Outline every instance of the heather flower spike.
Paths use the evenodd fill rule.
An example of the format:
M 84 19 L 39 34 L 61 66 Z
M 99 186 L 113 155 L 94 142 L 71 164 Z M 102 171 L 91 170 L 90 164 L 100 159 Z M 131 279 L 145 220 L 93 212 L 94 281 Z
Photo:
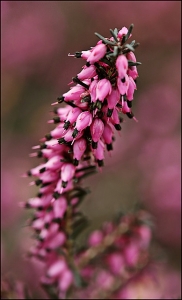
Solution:
M 146 250 L 150 237 L 150 233 L 146 242 L 144 237 L 135 234 L 136 225 L 138 232 L 142 232 L 141 225 L 132 221 L 134 217 L 122 221 L 118 226 L 111 224 L 104 229 L 93 233 L 89 240 L 90 249 L 80 252 L 76 250 L 75 239 L 78 235 L 88 224 L 87 218 L 77 208 L 89 190 L 80 187 L 80 183 L 83 178 L 95 172 L 96 168 L 101 168 L 104 164 L 104 159 L 107 151 L 112 151 L 114 138 L 116 130 L 121 130 L 122 115 L 135 119 L 131 106 L 136 88 L 136 79 L 138 75 L 137 67 L 140 63 L 136 61 L 134 52 L 138 44 L 134 41 L 128 42 L 132 34 L 133 24 L 128 28 L 110 29 L 111 37 L 106 38 L 95 32 L 99 40 L 95 46 L 85 51 L 77 52 L 73 55 L 67 55 L 83 59 L 84 63 L 82 70 L 72 78 L 72 86 L 51 105 L 64 104 L 66 105 L 54 109 L 55 117 L 47 123 L 53 123 L 57 126 L 41 139 L 41 144 L 32 148 L 37 151 L 30 156 L 37 157 L 44 159 L 39 166 L 34 168 L 27 172 L 27 176 L 35 176 L 31 184 L 39 186 L 39 190 L 36 197 L 30 199 L 23 205 L 27 208 L 34 208 L 35 212 L 30 222 L 31 226 L 35 233 L 37 242 L 30 252 L 30 256 L 34 256 L 44 262 L 46 267 L 45 276 L 40 280 L 51 298 L 60 298 L 65 299 L 69 291 L 76 295 L 84 298 L 88 296 L 99 298 L 99 294 L 94 296 L 94 287 L 89 290 L 92 281 L 96 288 L 107 289 L 114 280 L 115 274 L 125 274 L 128 266 L 136 267 L 141 264 L 140 259 L 140 252 Z M 99 258 L 103 265 L 99 269 L 92 258 Z M 105 253 L 105 258 L 100 259 L 100 253 Z M 135 258 L 132 259 L 132 252 L 136 253 Z M 108 266 L 107 273 L 104 266 Z M 86 282 L 84 295 L 84 282 Z M 140 215 L 135 218 L 140 220 Z M 96 270 L 97 276 L 93 277 Z M 127 237 L 127 231 L 131 232 Z M 150 229 L 144 228 L 146 232 Z M 104 277 L 105 283 L 101 281 Z

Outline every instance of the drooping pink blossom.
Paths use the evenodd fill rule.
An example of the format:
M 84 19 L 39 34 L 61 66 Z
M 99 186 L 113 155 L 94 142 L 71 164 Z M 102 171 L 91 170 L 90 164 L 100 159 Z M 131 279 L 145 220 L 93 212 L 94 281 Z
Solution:
M 107 49 L 105 44 L 101 43 L 101 44 L 96 45 L 92 50 L 91 54 L 88 56 L 87 61 L 88 62 L 91 64 L 93 64 L 99 60 L 103 57 L 104 57 L 105 53 L 106 53 L 106 49 Z

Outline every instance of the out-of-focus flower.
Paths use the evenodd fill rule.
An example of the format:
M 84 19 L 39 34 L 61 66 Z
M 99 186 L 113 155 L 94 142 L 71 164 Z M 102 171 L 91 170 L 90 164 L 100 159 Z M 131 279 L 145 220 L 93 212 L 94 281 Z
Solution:
M 30 295 L 29 292 L 25 286 L 22 282 L 17 280 L 15 281 L 11 278 L 5 278 L 1 279 L 1 295 L 2 299 L 29 299 Z
M 2 1 L 1 6 L 3 15 L 2 22 L 2 66 L 3 70 L 14 72 L 18 69 L 20 74 L 25 75 L 31 75 L 36 70 L 38 74 L 40 71 L 45 70 L 45 61 L 49 61 L 52 56 L 56 53 L 56 49 L 60 46 L 61 38 L 64 28 L 64 23 L 63 16 L 56 8 L 56 2 L 42 2 L 38 1 L 36 2 Z M 59 32 L 57 29 L 59 26 Z

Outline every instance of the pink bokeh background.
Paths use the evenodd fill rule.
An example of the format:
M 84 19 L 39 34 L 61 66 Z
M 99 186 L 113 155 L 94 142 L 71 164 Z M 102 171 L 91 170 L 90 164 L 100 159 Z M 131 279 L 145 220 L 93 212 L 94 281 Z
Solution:
M 37 262 L 31 263 L 25 258 L 25 254 L 33 242 L 27 223 L 30 213 L 22 210 L 19 206 L 19 202 L 25 201 L 36 193 L 36 188 L 28 187 L 29 179 L 21 179 L 21 174 L 36 165 L 40 160 L 28 158 L 32 146 L 38 144 L 39 139 L 49 132 L 53 127 L 46 122 L 51 118 L 50 112 L 52 108 L 50 104 L 55 101 L 57 97 L 68 90 L 68 84 L 73 76 L 80 72 L 83 62 L 67 55 L 77 51 L 86 50 L 95 45 L 98 39 L 93 32 L 97 32 L 106 37 L 110 36 L 109 29 L 127 27 L 134 22 L 133 38 L 142 45 L 136 50 L 137 60 L 143 63 L 138 67 L 139 75 L 134 102 L 134 112 L 138 122 L 125 118 L 120 136 L 116 132 L 116 139 L 111 157 L 106 153 L 105 166 L 102 172 L 86 180 L 84 186 L 90 186 L 91 192 L 81 207 L 93 222 L 92 228 L 101 225 L 102 221 L 109 220 L 119 211 L 128 211 L 133 209 L 138 202 L 154 215 L 155 223 L 154 236 L 166 254 L 166 261 L 175 274 L 179 274 L 181 235 L 181 208 L 180 193 L 181 171 L 180 141 L 181 103 L 180 99 L 181 65 L 180 13 L 181 3 L 177 1 L 53 1 L 1 1 L 1 35 L 2 49 L 1 53 L 2 71 L 2 184 L 1 194 L 2 202 L 1 206 L 2 244 L 2 275 L 12 273 L 16 278 L 22 280 L 34 289 L 36 297 L 41 298 L 42 293 L 38 286 L 39 275 L 42 271 L 42 266 Z

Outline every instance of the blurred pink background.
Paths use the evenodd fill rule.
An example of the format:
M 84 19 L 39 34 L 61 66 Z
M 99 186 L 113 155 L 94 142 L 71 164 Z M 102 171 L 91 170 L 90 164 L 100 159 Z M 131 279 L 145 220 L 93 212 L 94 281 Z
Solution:
M 138 67 L 139 75 L 134 102 L 134 113 L 139 122 L 132 121 L 126 117 L 122 127 L 121 136 L 116 131 L 116 140 L 111 158 L 106 152 L 105 166 L 103 172 L 85 180 L 84 186 L 89 186 L 92 192 L 84 201 L 82 208 L 93 223 L 92 228 L 100 225 L 103 220 L 109 220 L 119 211 L 128 211 L 133 209 L 138 202 L 154 215 L 155 223 L 155 237 L 166 254 L 166 259 L 175 272 L 179 272 L 180 265 L 181 225 L 180 186 L 181 178 L 180 165 L 181 161 L 180 152 L 180 112 L 181 104 L 180 97 L 181 67 L 180 13 L 181 3 L 177 1 L 1 1 L 1 34 L 2 50 L 1 54 L 2 70 L 2 213 L 2 275 L 11 273 L 17 278 L 34 288 L 36 297 L 41 298 L 42 294 L 38 287 L 38 279 L 41 272 L 41 265 L 33 264 L 25 259 L 25 254 L 33 242 L 30 229 L 25 225 L 30 214 L 19 207 L 19 202 L 24 201 L 35 195 L 36 188 L 28 186 L 29 180 L 19 177 L 26 171 L 39 163 L 39 159 L 32 159 L 28 156 L 31 151 L 31 147 L 38 144 L 40 138 L 50 131 L 53 127 L 47 124 L 47 120 L 51 119 L 51 104 L 56 98 L 69 89 L 68 82 L 79 72 L 85 62 L 68 56 L 68 52 L 73 54 L 77 51 L 86 50 L 95 45 L 98 40 L 93 32 L 97 32 L 106 37 L 110 35 L 109 29 L 127 27 L 134 22 L 132 38 L 141 43 L 136 52 L 137 60 L 143 63 Z

